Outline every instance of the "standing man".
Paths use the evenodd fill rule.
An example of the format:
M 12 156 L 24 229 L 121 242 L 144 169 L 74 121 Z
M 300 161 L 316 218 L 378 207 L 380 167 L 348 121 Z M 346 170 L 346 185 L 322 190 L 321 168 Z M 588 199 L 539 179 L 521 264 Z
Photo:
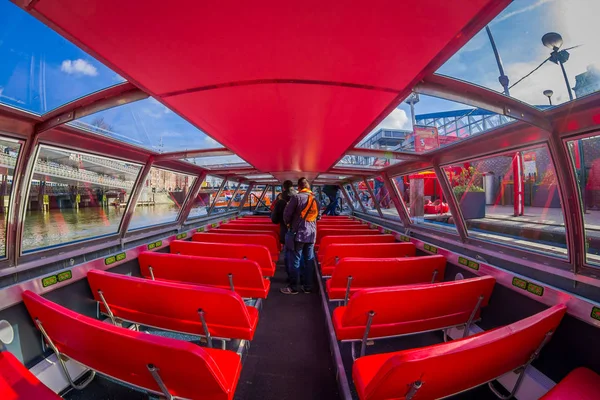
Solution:
M 325 211 L 324 212 L 325 215 L 329 215 L 333 216 L 337 215 L 336 212 L 336 208 L 338 204 L 338 199 L 339 185 L 325 185 L 323 188 L 323 192 L 329 197 L 330 202 Z
M 294 194 L 293 187 L 293 183 L 290 179 L 283 182 L 282 191 L 277 197 L 272 206 L 271 219 L 272 223 L 280 225 L 280 243 L 285 246 L 285 237 L 288 230 L 283 217 L 285 208 Z M 284 252 L 286 273 L 288 274 L 287 280 L 288 284 L 291 283 L 291 275 L 290 271 L 291 265 L 291 261 L 287 251 Z
M 312 289 L 312 283 L 314 271 L 314 246 L 316 238 L 316 222 L 318 218 L 319 212 L 317 201 L 310 188 L 307 178 L 300 178 L 298 182 L 298 193 L 292 196 L 284 211 L 283 219 L 288 228 L 285 240 L 286 254 L 286 259 L 290 260 L 290 286 L 281 289 L 281 293 L 286 294 L 298 294 L 301 281 L 302 283 L 302 290 L 306 293 L 311 293 Z M 301 259 L 305 260 L 301 268 Z

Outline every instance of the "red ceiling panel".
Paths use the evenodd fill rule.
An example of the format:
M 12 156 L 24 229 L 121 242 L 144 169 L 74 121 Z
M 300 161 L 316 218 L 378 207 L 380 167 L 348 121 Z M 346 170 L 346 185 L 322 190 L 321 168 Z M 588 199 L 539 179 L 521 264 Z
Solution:
M 153 0 L 139 1 L 105 0 L 38 0 L 33 11 L 133 82 L 163 100 L 177 111 L 262 171 L 323 171 L 330 167 L 382 112 L 399 98 L 440 52 L 448 47 L 476 17 L 490 20 L 509 0 L 409 0 L 328 2 L 313 0 L 294 2 L 275 0 L 253 1 L 212 1 L 185 0 L 174 2 Z M 273 83 L 283 81 L 301 81 L 305 84 Z

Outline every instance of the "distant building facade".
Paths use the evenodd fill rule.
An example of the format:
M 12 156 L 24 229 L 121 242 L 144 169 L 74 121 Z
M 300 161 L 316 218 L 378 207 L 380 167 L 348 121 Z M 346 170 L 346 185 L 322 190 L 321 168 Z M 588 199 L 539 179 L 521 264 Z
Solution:
M 595 92 L 600 91 L 600 69 L 592 65 L 590 65 L 584 73 L 580 74 L 575 77 L 576 81 L 576 85 L 573 89 L 577 98 L 579 98 Z

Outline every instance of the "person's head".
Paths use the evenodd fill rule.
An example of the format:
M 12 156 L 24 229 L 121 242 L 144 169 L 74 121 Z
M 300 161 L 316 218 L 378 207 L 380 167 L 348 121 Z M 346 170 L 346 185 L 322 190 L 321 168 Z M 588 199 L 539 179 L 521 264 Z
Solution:
M 310 187 L 308 180 L 304 177 L 303 177 L 298 180 L 298 190 L 307 189 L 311 188 Z
M 282 187 L 282 191 L 286 192 L 290 191 L 290 190 L 293 186 L 293 182 L 290 180 L 286 180 L 285 182 L 284 180 Z

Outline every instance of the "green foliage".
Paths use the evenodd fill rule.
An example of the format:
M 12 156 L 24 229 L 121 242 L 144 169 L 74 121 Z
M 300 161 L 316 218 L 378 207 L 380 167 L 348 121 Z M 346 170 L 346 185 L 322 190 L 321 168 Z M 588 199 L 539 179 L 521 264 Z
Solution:
M 457 198 L 461 196 L 466 192 L 484 192 L 483 187 L 476 185 L 475 182 L 482 182 L 482 174 L 475 169 L 476 168 L 472 167 L 467 168 L 463 168 L 460 174 L 452 177 L 452 184 L 454 193 Z

